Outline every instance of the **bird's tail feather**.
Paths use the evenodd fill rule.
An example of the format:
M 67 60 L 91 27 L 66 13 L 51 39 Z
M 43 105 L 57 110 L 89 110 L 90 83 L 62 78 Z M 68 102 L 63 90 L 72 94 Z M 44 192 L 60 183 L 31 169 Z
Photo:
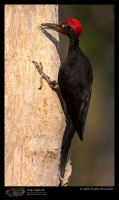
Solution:
M 71 119 L 70 116 L 71 115 L 68 115 L 67 120 L 67 124 L 64 134 L 62 142 L 61 152 L 61 156 L 60 169 L 60 173 L 62 178 L 64 178 L 65 170 L 69 157 L 70 153 L 70 149 L 71 143 L 75 133 L 75 129 Z

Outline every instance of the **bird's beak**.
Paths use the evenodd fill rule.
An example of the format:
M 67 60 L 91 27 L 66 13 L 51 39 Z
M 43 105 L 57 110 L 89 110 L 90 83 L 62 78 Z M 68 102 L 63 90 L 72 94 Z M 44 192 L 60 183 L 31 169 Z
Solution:
M 42 23 L 40 27 L 37 28 L 41 28 L 54 30 L 58 32 L 60 32 L 61 28 L 61 27 L 57 25 L 59 24 L 50 23 Z

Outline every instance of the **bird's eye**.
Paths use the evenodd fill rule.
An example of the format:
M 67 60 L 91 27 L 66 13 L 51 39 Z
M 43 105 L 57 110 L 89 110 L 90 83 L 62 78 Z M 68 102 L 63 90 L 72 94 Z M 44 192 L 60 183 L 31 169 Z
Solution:
M 63 24 L 61 25 L 63 29 L 64 28 L 66 27 L 66 24 Z

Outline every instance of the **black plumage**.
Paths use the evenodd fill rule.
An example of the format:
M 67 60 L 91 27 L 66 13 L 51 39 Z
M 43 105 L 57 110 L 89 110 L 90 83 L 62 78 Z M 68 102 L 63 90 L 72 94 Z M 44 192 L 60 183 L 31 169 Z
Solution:
M 64 134 L 62 142 L 61 155 L 61 160 L 60 164 L 61 176 L 63 179 L 64 175 L 66 166 L 69 155 L 70 148 L 73 137 L 75 133 L 75 130 L 78 134 L 79 138 L 83 141 L 83 137 L 86 119 L 90 101 L 92 88 L 93 77 L 92 68 L 88 58 L 87 57 L 81 50 L 79 46 L 79 37 L 82 31 L 82 26 L 80 22 L 76 19 L 69 18 L 62 23 L 58 24 L 54 24 L 46 23 L 41 25 L 46 27 L 44 28 L 49 28 L 53 30 L 57 31 L 66 35 L 69 37 L 69 47 L 68 54 L 65 60 L 61 66 L 59 70 L 58 77 L 58 84 L 63 98 L 66 104 L 67 110 L 67 125 Z

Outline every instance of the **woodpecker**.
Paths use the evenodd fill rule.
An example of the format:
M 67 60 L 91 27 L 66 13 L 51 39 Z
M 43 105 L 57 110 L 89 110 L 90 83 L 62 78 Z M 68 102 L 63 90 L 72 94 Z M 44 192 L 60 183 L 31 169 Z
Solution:
M 90 101 L 92 89 L 93 78 L 93 74 L 91 65 L 89 60 L 87 56 L 84 54 L 79 46 L 79 38 L 81 34 L 83 29 L 80 21 L 76 19 L 72 18 L 68 18 L 63 22 L 58 24 L 50 23 L 42 23 L 41 26 L 46 29 L 51 29 L 58 32 L 68 36 L 69 38 L 69 43 L 68 54 L 65 60 L 61 65 L 59 69 L 58 78 L 58 83 L 62 97 L 65 102 L 67 109 L 67 124 L 62 142 L 61 159 L 60 167 L 61 171 L 61 175 L 62 179 L 64 177 L 65 169 L 66 166 L 69 153 L 70 146 L 75 132 L 77 132 L 79 137 L 81 141 L 83 141 L 83 137 L 86 119 Z

